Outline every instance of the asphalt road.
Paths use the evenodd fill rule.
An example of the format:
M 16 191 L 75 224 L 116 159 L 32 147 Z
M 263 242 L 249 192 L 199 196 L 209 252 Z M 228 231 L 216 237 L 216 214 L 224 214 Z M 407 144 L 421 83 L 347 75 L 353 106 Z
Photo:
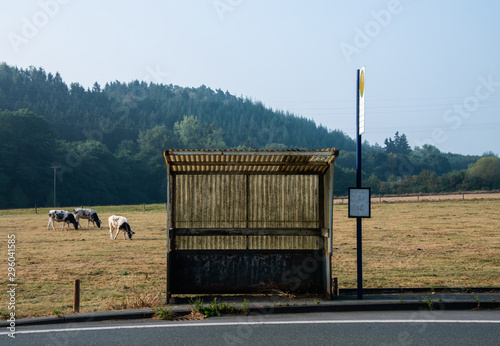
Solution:
M 486 311 L 449 311 L 317 313 L 270 315 L 256 315 L 213 318 L 200 321 L 168 321 L 146 320 L 82 323 L 18 327 L 14 339 L 10 338 L 4 330 L 0 334 L 0 345 L 190 345 L 386 345 L 500 345 L 500 311 Z

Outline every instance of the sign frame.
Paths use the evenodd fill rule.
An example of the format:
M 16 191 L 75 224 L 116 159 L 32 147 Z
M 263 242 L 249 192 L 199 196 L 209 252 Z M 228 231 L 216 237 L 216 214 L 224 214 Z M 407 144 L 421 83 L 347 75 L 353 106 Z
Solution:
M 371 188 L 359 188 L 349 187 L 348 202 L 348 218 L 371 218 Z

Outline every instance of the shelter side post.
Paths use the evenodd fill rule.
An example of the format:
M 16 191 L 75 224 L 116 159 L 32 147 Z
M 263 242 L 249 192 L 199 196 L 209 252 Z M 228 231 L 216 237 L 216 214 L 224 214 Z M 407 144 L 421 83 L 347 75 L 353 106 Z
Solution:
M 334 193 L 334 163 L 332 162 L 329 169 L 329 201 L 328 206 L 329 204 L 329 224 L 328 247 L 327 266 L 328 274 L 328 282 L 327 280 L 328 293 L 330 300 L 332 297 L 332 264 L 333 242 L 333 215 Z
M 318 206 L 319 212 L 318 211 L 319 222 L 318 227 L 321 229 L 325 229 L 327 226 L 327 221 L 325 221 L 325 201 L 326 203 L 325 194 L 324 179 L 324 175 L 319 175 L 318 178 L 318 196 L 319 202 Z M 326 240 L 325 240 L 323 248 L 326 248 Z
M 167 194 L 166 210 L 167 214 L 166 219 L 167 247 L 166 262 L 166 302 L 168 305 L 170 298 L 170 276 L 171 272 L 170 249 L 171 243 L 170 245 L 171 237 L 170 225 L 171 217 L 170 213 L 171 211 L 171 197 L 170 170 L 170 166 L 171 165 L 167 164 Z
M 329 175 L 330 182 L 329 185 L 330 192 L 329 201 L 329 254 L 331 255 L 333 251 L 333 215 L 334 193 L 334 164 L 332 163 L 330 164 Z
M 333 240 L 332 242 L 333 234 L 333 201 L 334 195 L 333 191 L 334 181 L 334 165 L 332 161 L 329 168 L 323 177 L 323 197 L 326 201 L 323 203 L 324 207 L 324 216 L 323 223 L 328 225 L 328 230 L 327 243 L 324 250 L 325 258 L 325 294 L 327 299 L 332 299 L 332 256 Z

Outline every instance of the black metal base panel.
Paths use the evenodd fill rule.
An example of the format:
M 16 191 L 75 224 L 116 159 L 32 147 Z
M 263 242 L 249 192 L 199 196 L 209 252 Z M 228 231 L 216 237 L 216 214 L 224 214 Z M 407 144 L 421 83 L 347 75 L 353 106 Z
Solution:
M 324 252 L 317 250 L 173 250 L 170 255 L 170 292 L 174 294 L 226 294 L 249 293 L 268 293 L 276 288 L 289 293 L 323 293 L 325 278 L 325 261 Z

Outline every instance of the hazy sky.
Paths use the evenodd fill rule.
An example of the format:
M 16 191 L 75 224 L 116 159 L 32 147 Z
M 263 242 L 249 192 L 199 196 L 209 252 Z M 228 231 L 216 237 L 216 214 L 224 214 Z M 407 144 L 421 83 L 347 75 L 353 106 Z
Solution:
M 310 119 L 331 129 L 339 129 L 355 137 L 356 70 L 366 66 L 365 134 L 363 140 L 383 145 L 383 140 L 398 131 L 407 135 L 411 145 L 433 144 L 442 151 L 466 154 L 500 153 L 500 66 L 499 1 L 415 0 L 352 1 L 236 0 L 176 0 L 132 1 L 54 0 L 22 1 L 0 0 L 0 61 L 22 68 L 32 65 L 53 73 L 59 71 L 67 85 L 75 81 L 88 88 L 96 81 L 102 85 L 111 81 L 129 82 L 135 79 L 189 87 L 206 86 L 257 100 L 274 109 L 281 109 Z

